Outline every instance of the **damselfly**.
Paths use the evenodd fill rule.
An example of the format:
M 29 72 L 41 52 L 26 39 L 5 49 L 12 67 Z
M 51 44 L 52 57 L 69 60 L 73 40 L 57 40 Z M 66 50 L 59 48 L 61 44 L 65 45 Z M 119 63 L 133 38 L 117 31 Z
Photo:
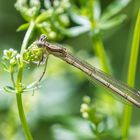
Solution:
M 41 35 L 40 39 L 37 41 L 37 45 L 45 48 L 48 54 L 51 54 L 63 60 L 69 64 L 72 65 L 82 71 L 92 79 L 94 80 L 101 85 L 106 87 L 107 88 L 113 92 L 111 93 L 117 94 L 117 95 L 122 97 L 126 100 L 130 102 L 138 107 L 140 107 L 140 92 L 130 87 L 124 83 L 118 80 L 117 80 L 109 75 L 98 69 L 93 66 L 92 66 L 86 62 L 82 61 L 75 57 L 66 50 L 68 49 L 64 48 L 60 47 L 61 46 L 51 44 L 46 41 L 46 37 L 45 35 Z

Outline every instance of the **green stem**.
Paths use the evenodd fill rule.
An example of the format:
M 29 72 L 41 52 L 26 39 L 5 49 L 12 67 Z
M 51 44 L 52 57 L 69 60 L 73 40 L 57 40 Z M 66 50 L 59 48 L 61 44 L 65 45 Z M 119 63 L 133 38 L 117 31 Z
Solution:
M 100 60 L 102 68 L 105 72 L 110 73 L 110 72 L 107 61 L 107 57 L 104 47 L 101 37 L 98 33 L 97 35 L 93 35 L 92 38 L 92 40 L 93 44 L 92 42 L 93 49 Z M 93 30 L 96 29 L 96 20 L 94 15 L 94 11 L 93 10 L 95 6 L 95 2 L 94 0 L 90 0 L 89 3 L 90 18 L 91 26 Z
M 26 120 L 23 108 L 22 101 L 22 96 L 19 92 L 19 95 L 17 92 L 16 96 L 18 109 L 20 120 L 22 124 L 24 131 L 26 135 L 26 139 L 29 140 L 33 140 L 32 136 L 30 132 L 30 130 L 26 121 Z
M 11 76 L 11 80 L 13 84 L 14 88 L 15 86 L 14 75 L 12 71 Z
M 127 81 L 129 85 L 134 86 L 135 82 L 136 69 L 137 65 L 138 57 L 139 48 L 140 32 L 140 10 L 139 10 L 135 26 L 133 38 L 132 43 L 130 58 L 129 64 L 128 75 Z M 131 120 L 132 108 L 131 106 L 127 106 L 127 104 L 124 108 L 124 119 L 123 123 L 124 121 L 123 128 L 123 140 L 127 140 L 128 138 L 128 133 L 130 125 Z
M 30 25 L 25 35 L 24 39 L 22 43 L 20 54 L 21 55 L 21 59 L 22 61 L 24 51 L 26 48 L 28 44 L 31 34 L 33 31 L 35 26 L 35 22 L 33 21 L 32 21 L 31 20 Z
M 31 35 L 33 31 L 35 26 L 35 22 L 33 20 L 32 22 L 31 20 L 30 25 L 26 33 L 22 43 L 20 54 L 21 58 L 19 63 L 18 65 L 18 67 L 19 65 L 18 70 L 16 85 L 16 89 L 17 91 L 16 95 L 18 110 L 21 123 L 24 130 L 24 132 L 26 136 L 27 140 L 31 140 L 33 139 L 29 128 L 26 120 L 23 108 L 22 101 L 22 94 L 21 96 L 22 90 L 22 86 L 21 82 L 22 84 L 23 68 L 23 60 L 22 62 L 23 56 L 24 50 L 25 50 L 27 46 Z
M 20 87 L 22 80 L 23 68 L 23 64 L 21 62 L 18 67 L 17 82 L 16 80 L 17 83 L 16 84 L 18 93 L 20 91 L 18 90 Z
M 93 36 L 93 49 L 98 57 L 100 58 L 101 65 L 103 70 L 107 73 L 110 73 L 110 70 L 107 62 L 107 58 L 106 53 L 104 48 L 103 43 L 101 39 L 101 37 L 98 37 L 94 38 Z
M 11 74 L 10 72 L 11 79 L 13 86 L 14 87 L 15 87 L 14 74 L 13 68 L 14 69 L 12 65 L 11 67 Z
M 16 84 L 17 88 L 18 93 L 21 89 L 20 88 L 20 86 L 22 81 L 23 67 L 23 62 L 22 62 L 24 50 L 25 50 L 27 46 L 31 35 L 33 31 L 35 26 L 35 22 L 33 21 L 31 21 L 28 29 L 23 40 L 20 53 L 21 58 L 19 64 L 19 68 L 17 78 L 17 83 L 16 81 L 17 86 Z
M 94 10 L 93 12 L 95 5 L 95 0 L 89 0 L 89 14 L 90 12 L 89 18 L 91 22 L 91 26 L 94 28 L 96 26 L 96 22 L 94 14 Z

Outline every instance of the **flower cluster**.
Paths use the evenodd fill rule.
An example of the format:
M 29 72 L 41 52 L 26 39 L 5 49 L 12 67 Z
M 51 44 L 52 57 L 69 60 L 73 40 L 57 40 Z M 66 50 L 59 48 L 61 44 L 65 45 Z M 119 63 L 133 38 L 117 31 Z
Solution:
M 58 1 L 60 0 L 56 0 L 53 2 L 53 6 L 50 5 L 48 1 L 46 2 L 44 2 L 44 7 L 45 5 L 46 9 L 43 9 L 41 13 L 37 18 L 36 20 L 38 24 L 37 23 L 37 28 L 43 33 L 47 35 L 48 39 L 55 40 L 59 40 L 63 38 L 64 36 L 64 32 L 69 25 L 70 24 L 68 12 L 67 12 L 70 7 L 70 5 L 69 0 L 64 0 Z
M 4 68 L 4 70 L 9 72 L 13 72 L 14 70 L 14 68 L 16 65 L 20 60 L 19 61 L 20 57 L 20 56 L 17 51 L 11 48 L 8 50 L 4 50 L 3 52 L 3 56 L 4 64 L 3 62 Z
M 91 98 L 87 96 L 86 96 L 84 97 L 83 98 L 83 102 L 81 106 L 80 112 L 82 113 L 83 118 L 88 119 L 86 120 L 90 121 L 90 127 L 94 135 L 96 136 L 100 134 L 100 135 L 104 134 L 105 130 L 107 129 L 107 125 L 104 124 L 107 124 L 107 119 L 106 119 L 104 114 L 98 110 L 97 109 L 96 105 L 95 107 L 95 102 L 94 105 L 91 101 Z
M 88 119 L 89 117 L 90 108 L 89 105 L 91 101 L 90 97 L 86 96 L 83 98 L 83 102 L 85 103 L 81 104 L 81 108 L 80 111 L 82 114 L 83 118 L 84 118 Z
M 39 32 L 47 35 L 48 39 L 53 40 L 59 40 L 63 38 L 65 36 L 66 28 L 69 27 L 70 23 L 70 18 L 68 10 L 70 9 L 70 4 L 69 0 L 55 0 L 53 3 L 53 7 L 52 4 L 48 1 L 44 0 L 44 3 L 42 3 L 38 0 L 29 0 L 29 2 L 26 0 L 17 0 L 16 4 L 15 5 L 16 9 L 19 11 L 22 16 L 27 22 L 19 27 L 17 30 L 18 31 L 24 30 L 28 28 L 30 24 L 31 20 L 33 23 L 34 21 L 35 27 Z
M 30 0 L 28 5 L 28 1 L 26 0 L 17 0 L 17 2 L 15 4 L 16 9 L 18 10 L 26 21 L 30 21 L 30 19 L 34 18 L 38 12 L 40 8 L 41 4 L 40 5 L 40 0 Z

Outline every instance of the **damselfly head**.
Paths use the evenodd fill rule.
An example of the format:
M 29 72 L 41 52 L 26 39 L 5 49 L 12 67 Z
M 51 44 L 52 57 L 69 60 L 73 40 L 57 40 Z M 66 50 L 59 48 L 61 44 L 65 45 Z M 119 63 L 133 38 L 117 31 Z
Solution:
M 45 43 L 47 39 L 47 36 L 44 34 L 42 34 L 37 42 L 36 42 L 39 47 L 42 47 Z
M 42 34 L 39 39 L 39 41 L 43 42 L 46 41 L 47 37 L 45 34 Z

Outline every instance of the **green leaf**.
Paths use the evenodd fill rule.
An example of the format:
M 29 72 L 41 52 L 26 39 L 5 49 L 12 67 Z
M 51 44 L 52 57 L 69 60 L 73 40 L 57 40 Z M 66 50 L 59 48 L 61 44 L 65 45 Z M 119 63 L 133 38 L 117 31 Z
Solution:
M 24 12 L 20 12 L 20 13 L 23 18 L 24 19 L 28 22 L 30 22 L 31 18 L 28 14 L 29 13 L 22 11 Z
M 32 83 L 27 86 L 23 89 L 23 92 L 27 92 L 31 91 L 35 92 L 33 91 L 42 87 L 41 86 L 38 81 L 36 81 Z
M 74 37 L 89 31 L 90 30 L 90 26 L 75 26 L 77 27 L 73 27 L 69 29 L 67 29 L 67 34 L 68 32 L 69 36 Z
M 138 13 L 134 29 L 133 34 L 132 44 L 130 52 L 129 65 L 128 70 L 127 83 L 133 87 L 135 85 L 136 73 L 137 68 L 139 59 L 140 42 L 140 10 L 139 8 Z M 124 116 L 123 121 L 124 119 L 123 126 L 123 140 L 128 139 L 129 132 L 131 120 L 132 114 L 132 107 L 126 106 L 124 108 Z
M 99 0 L 95 0 L 95 2 L 94 6 L 95 4 L 94 9 L 94 14 L 93 12 L 95 20 L 99 20 L 99 19 L 101 15 L 101 5 Z
M 101 29 L 102 30 L 107 30 L 119 25 L 125 21 L 126 19 L 126 15 L 121 15 L 116 17 L 115 17 L 107 21 L 102 21 L 98 23 L 97 28 Z
M 52 13 L 51 9 L 50 11 L 46 11 L 41 13 L 36 19 L 36 23 L 39 23 L 47 20 L 47 19 L 51 17 Z
M 68 29 L 66 29 L 62 27 L 60 27 L 60 26 L 56 28 L 63 34 L 70 37 L 74 37 L 84 33 L 90 30 L 90 27 L 88 26 L 78 26 L 72 27 Z
M 14 88 L 9 86 L 5 86 L 4 89 L 6 92 L 12 93 L 16 93 L 15 89 Z
M 86 32 L 90 30 L 90 26 L 78 26 L 72 27 L 68 29 L 61 26 L 56 22 L 54 24 L 57 29 L 62 33 L 60 34 L 63 34 L 70 37 L 74 37 Z
M 48 32 L 44 29 L 46 28 L 41 27 L 43 28 L 38 28 L 39 31 L 43 34 L 49 35 L 48 34 Z
M 73 22 L 79 25 L 83 25 L 88 26 L 90 25 L 90 23 L 87 17 L 83 16 L 79 16 L 79 15 L 73 12 L 71 12 L 70 15 Z
M 21 31 L 25 30 L 29 27 L 29 23 L 25 23 L 25 24 L 20 25 L 16 31 L 18 32 Z
M 2 63 L 3 70 L 9 73 L 10 73 L 10 68 L 6 63 L 2 62 L 1 65 Z
M 106 20 L 110 18 L 119 13 L 122 9 L 126 7 L 131 0 L 117 0 L 115 1 L 107 7 L 105 11 L 103 13 L 101 17 L 101 20 Z

